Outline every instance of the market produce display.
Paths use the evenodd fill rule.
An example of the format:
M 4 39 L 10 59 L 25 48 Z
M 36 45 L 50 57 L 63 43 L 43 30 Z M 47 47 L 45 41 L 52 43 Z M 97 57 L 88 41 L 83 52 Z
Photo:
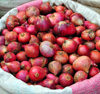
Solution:
M 62 89 L 67 86 L 69 86 L 73 84 L 90 78 L 94 76 L 100 72 L 100 27 L 97 25 L 86 20 L 81 14 L 73 12 L 73 11 L 67 8 L 63 5 L 56 6 L 56 5 L 51 6 L 49 2 L 48 2 L 41 4 L 39 8 L 38 8 L 34 6 L 28 7 L 25 11 L 21 11 L 16 15 L 9 15 L 6 21 L 6 28 L 2 30 L 2 34 L 0 36 L 0 65 L 3 70 L 10 73 L 16 77 L 16 78 L 21 80 L 25 82 L 29 85 L 40 85 L 44 87 L 47 87 L 51 89 Z

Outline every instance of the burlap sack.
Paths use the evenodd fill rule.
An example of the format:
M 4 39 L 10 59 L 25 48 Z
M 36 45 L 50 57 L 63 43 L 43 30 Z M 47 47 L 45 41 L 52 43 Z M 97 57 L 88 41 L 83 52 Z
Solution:
M 0 88 L 2 91 L 2 93 L 0 91 L 0 94 L 96 94 L 100 94 L 100 73 L 90 79 L 85 80 L 81 82 L 79 82 L 63 89 L 64 90 L 53 90 L 37 85 L 36 86 L 30 85 L 30 86 L 18 79 L 17 79 L 12 75 L 6 72 L 4 72 L 0 67 Z M 53 2 L 54 3 L 58 5 L 63 3 L 69 8 L 76 12 L 78 12 L 82 14 L 86 18 L 91 21 L 100 25 L 100 15 L 94 11 L 78 3 L 74 2 L 70 0 L 46 0 L 40 1 L 42 0 L 35 0 L 37 1 L 30 2 L 26 4 L 25 4 L 13 9 L 10 11 L 0 19 L 0 30 L 1 32 L 4 27 L 5 29 L 5 25 L 6 19 L 8 16 L 9 15 L 14 14 L 12 15 L 16 15 L 18 11 L 24 10 L 28 7 L 33 5 L 39 7 L 39 5 L 43 2 L 50 1 L 52 6 Z

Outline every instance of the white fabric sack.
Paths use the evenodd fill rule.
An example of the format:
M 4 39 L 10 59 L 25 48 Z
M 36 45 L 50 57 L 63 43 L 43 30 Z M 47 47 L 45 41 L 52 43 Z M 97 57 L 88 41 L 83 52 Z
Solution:
M 62 90 L 53 90 L 37 85 L 36 86 L 30 85 L 30 86 L 20 80 L 15 78 L 13 75 L 3 71 L 4 70 L 0 69 L 0 88 L 3 90 L 1 91 L 5 90 L 3 91 L 5 92 L 1 93 L 0 94 L 72 94 L 72 89 L 69 87 L 67 87 Z M 76 12 L 80 13 L 87 19 L 99 25 L 100 25 L 100 15 L 94 11 L 82 5 L 71 0 L 43 0 L 43 2 L 50 1 L 52 5 L 54 3 L 58 5 L 63 3 L 69 8 Z M 15 15 L 16 15 L 18 11 L 17 12 L 17 8 L 15 8 L 10 11 L 0 19 L 0 30 L 1 32 L 4 27 L 5 29 L 5 24 L 7 16 L 12 14 Z
M 43 86 L 36 85 L 32 86 L 34 85 L 30 85 L 30 86 L 18 79 L 17 79 L 12 75 L 6 72 L 4 72 L 1 68 L 0 71 L 0 88 L 3 89 L 4 89 L 4 91 L 8 92 L 4 94 L 71 94 L 72 94 L 71 89 L 72 88 L 67 87 L 63 90 L 50 90 L 52 89 L 41 87 Z M 1 93 L 3 94 L 5 93 Z
M 83 4 L 83 5 L 88 7 L 92 9 L 100 14 L 100 0 L 73 0 L 82 4 Z
M 100 8 L 100 0 L 75 0 L 83 4 L 88 5 L 93 7 L 97 7 Z

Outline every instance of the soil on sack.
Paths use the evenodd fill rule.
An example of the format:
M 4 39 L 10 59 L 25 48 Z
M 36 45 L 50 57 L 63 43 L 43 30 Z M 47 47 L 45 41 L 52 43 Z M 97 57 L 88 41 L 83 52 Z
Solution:
M 45 3 L 41 4 L 39 8 L 32 6 L 28 8 L 24 11 L 20 11 L 17 15 L 11 15 L 7 17 L 6 24 L 6 28 L 1 31 L 0 36 L 0 67 L 5 71 L 10 73 L 16 77 L 16 78 L 21 80 L 28 84 L 29 85 L 39 85 L 52 89 L 62 89 L 73 84 L 90 78 L 96 75 L 100 72 L 100 33 L 100 27 L 96 24 L 92 23 L 84 18 L 81 14 L 73 12 L 71 9 L 69 9 L 63 5 L 59 5 L 57 6 L 55 5 L 51 6 L 49 2 Z

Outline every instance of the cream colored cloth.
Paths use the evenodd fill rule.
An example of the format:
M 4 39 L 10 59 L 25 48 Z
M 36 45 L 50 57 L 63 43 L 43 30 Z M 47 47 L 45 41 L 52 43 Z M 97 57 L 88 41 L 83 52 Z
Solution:
M 0 67 L 0 94 L 72 94 L 72 89 L 69 87 L 64 88 L 63 90 L 57 89 L 58 90 L 54 90 L 47 88 L 45 88 L 39 85 L 33 85 L 35 86 L 31 85 L 28 85 L 22 81 L 18 79 L 16 79 L 13 75 L 6 72 L 4 72 Z
M 89 6 L 95 7 L 98 8 L 96 7 L 100 8 L 100 0 L 76 0 L 76 1 Z
M 92 9 L 100 14 L 100 0 L 73 0 L 80 3 Z

